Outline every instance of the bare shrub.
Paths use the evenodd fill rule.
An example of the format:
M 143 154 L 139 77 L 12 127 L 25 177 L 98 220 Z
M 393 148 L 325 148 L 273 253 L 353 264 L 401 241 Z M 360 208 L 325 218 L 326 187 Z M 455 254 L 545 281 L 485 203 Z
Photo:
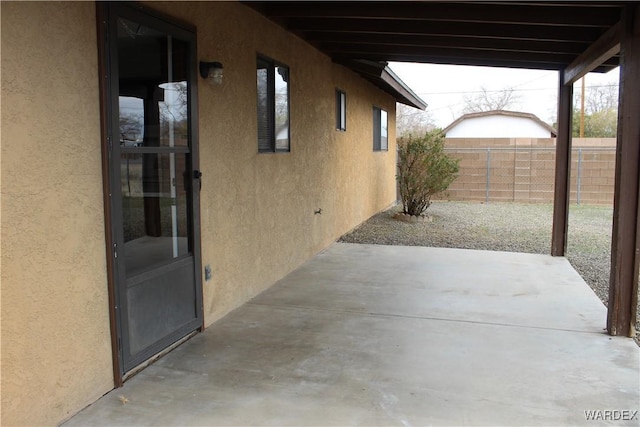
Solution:
M 403 213 L 416 216 L 423 214 L 430 205 L 432 197 L 444 191 L 456 179 L 459 168 L 459 160 L 448 156 L 444 151 L 445 135 L 439 128 L 426 133 L 420 137 L 409 135 L 402 137 L 398 140 L 398 180 L 400 194 L 403 206 Z

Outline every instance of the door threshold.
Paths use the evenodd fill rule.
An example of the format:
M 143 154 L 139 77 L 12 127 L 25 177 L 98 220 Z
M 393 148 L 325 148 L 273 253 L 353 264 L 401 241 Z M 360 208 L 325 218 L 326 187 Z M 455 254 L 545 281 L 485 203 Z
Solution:
M 128 371 L 123 375 L 122 380 L 124 382 L 149 366 L 187 341 L 200 332 L 195 330 L 180 339 L 153 356 Z

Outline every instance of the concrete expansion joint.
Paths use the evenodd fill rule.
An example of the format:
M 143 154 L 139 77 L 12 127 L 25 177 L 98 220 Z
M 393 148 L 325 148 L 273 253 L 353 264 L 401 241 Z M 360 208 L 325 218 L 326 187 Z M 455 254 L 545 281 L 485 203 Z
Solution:
M 544 330 L 562 332 L 578 333 L 604 335 L 604 332 L 564 328 L 559 328 L 505 323 L 481 321 L 465 319 L 458 319 L 411 315 L 404 315 L 389 313 L 368 312 L 353 310 L 342 310 L 327 308 L 312 307 L 295 305 L 290 305 L 274 304 L 255 302 L 248 302 L 247 305 L 270 307 L 291 310 L 304 310 L 318 312 L 342 313 L 352 315 L 357 315 L 365 317 L 381 317 L 403 319 L 420 320 L 446 322 L 465 323 L 469 324 L 516 328 L 539 330 Z
M 447 322 L 465 323 L 479 325 L 484 325 L 506 327 L 527 329 L 544 330 L 563 332 L 580 333 L 601 335 L 605 334 L 603 332 L 572 329 L 558 328 L 538 326 L 493 322 L 469 320 L 465 319 L 458 319 L 444 318 L 420 316 L 401 315 L 378 313 L 368 313 L 373 316 L 389 317 L 425 320 L 429 320 Z

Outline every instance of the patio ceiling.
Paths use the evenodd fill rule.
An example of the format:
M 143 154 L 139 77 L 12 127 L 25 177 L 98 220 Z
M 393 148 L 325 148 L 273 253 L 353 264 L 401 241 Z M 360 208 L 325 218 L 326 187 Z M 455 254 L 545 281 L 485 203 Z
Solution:
M 413 2 L 375 2 L 247 2 L 246 4 L 311 44 L 337 62 L 357 70 L 359 61 L 394 61 L 554 70 L 564 69 L 598 39 L 619 22 L 624 2 L 441 2 L 435 1 Z M 619 55 L 614 55 L 593 71 L 607 72 L 619 64 Z

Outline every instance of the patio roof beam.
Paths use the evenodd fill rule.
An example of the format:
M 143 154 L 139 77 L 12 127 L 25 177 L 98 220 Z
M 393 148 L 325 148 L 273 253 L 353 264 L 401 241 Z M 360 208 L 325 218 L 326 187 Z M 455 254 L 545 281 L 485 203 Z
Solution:
M 621 24 L 619 22 L 608 30 L 585 51 L 567 66 L 564 72 L 564 81 L 568 84 L 572 84 L 579 79 L 596 68 L 609 59 L 620 52 L 620 32 Z
M 417 3 L 401 2 L 377 2 L 363 8 L 359 2 L 345 2 L 339 9 L 331 2 L 304 2 L 304 4 L 287 2 L 269 2 L 264 9 L 274 19 L 311 18 L 375 19 L 424 20 L 473 23 L 504 23 L 526 25 L 581 26 L 601 27 L 604 19 L 617 20 L 619 16 L 615 7 L 606 4 L 593 2 L 581 8 L 576 8 L 570 2 L 563 4 L 538 2 L 533 4 L 515 3 L 504 4 L 494 3 L 475 4 L 471 2 L 459 5 L 430 2 Z
M 465 37 L 434 35 L 420 35 L 398 34 L 394 35 L 363 33 L 339 32 L 307 32 L 306 39 L 311 43 L 321 46 L 334 43 L 372 45 L 411 46 L 429 49 L 434 48 L 467 49 L 542 53 L 558 53 L 578 55 L 585 51 L 589 46 L 589 42 L 557 42 L 530 40 L 515 40 L 477 37 Z
M 638 265 L 640 257 L 638 251 L 640 212 L 639 204 L 640 176 L 640 99 L 638 95 L 640 91 L 640 8 L 636 4 L 626 5 L 623 15 L 621 35 L 620 99 L 618 121 L 618 137 L 617 144 L 612 243 L 612 260 L 609 293 L 607 328 L 610 335 L 634 336 L 635 332 L 636 313 L 638 297 Z
M 485 59 L 489 50 L 493 60 L 511 60 L 515 61 L 522 60 L 538 62 L 557 63 L 559 68 L 570 62 L 576 56 L 572 54 L 552 53 L 536 53 L 532 52 L 520 53 L 516 53 L 512 51 L 504 51 L 485 49 L 469 49 L 465 47 L 453 48 L 441 48 L 433 47 L 428 49 L 427 54 L 440 57 L 463 57 L 473 59 Z M 373 57 L 377 57 L 381 60 L 387 60 L 395 55 L 410 56 L 414 56 L 425 55 L 425 48 L 418 46 L 405 46 L 337 43 L 322 43 L 321 50 L 328 52 L 331 56 L 344 55 L 357 58 L 364 56 L 369 58 Z
M 424 55 L 416 56 L 402 55 L 404 54 L 394 55 L 387 55 L 385 61 L 394 62 L 419 62 L 435 64 L 443 64 L 481 66 L 503 67 L 523 69 L 558 70 L 562 69 L 561 64 L 548 62 L 535 62 L 524 59 L 521 61 L 515 61 L 511 59 L 500 60 L 496 59 L 489 61 L 481 59 L 452 56 L 443 57 L 430 55 L 426 52 Z M 333 55 L 334 61 L 338 63 L 347 63 L 353 58 L 348 55 Z M 608 67 L 604 66 L 599 68 L 599 71 L 608 71 L 616 66 Z M 380 58 L 375 58 L 376 61 L 380 61 Z
M 465 37 L 478 37 L 517 40 L 543 40 L 557 42 L 590 42 L 596 39 L 602 34 L 602 29 L 595 27 L 589 27 L 585 28 L 537 25 L 526 26 L 528 31 L 523 31 L 523 26 L 515 24 L 476 24 L 459 22 L 426 21 L 414 20 L 408 21 L 369 19 L 357 19 L 353 20 L 334 18 L 300 18 L 287 22 L 287 28 L 294 33 L 300 33 L 305 40 L 306 38 L 305 32 L 342 32 L 396 35 L 396 34 L 421 35 L 435 35 Z
M 570 192 L 571 139 L 572 135 L 573 85 L 567 84 L 564 80 L 565 73 L 560 70 L 559 77 L 558 118 L 558 124 L 556 144 L 556 154 L 554 204 L 551 249 L 551 256 L 564 256 L 566 251 L 568 224 L 568 219 Z

